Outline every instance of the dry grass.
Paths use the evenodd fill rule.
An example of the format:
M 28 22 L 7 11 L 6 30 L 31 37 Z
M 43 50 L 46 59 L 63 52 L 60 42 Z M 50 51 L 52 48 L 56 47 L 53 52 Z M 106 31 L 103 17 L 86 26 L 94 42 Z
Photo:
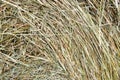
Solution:
M 0 80 L 120 80 L 119 75 L 120 77 L 120 9 L 119 0 L 85 0 L 87 1 L 81 0 L 41 0 L 0 0 Z

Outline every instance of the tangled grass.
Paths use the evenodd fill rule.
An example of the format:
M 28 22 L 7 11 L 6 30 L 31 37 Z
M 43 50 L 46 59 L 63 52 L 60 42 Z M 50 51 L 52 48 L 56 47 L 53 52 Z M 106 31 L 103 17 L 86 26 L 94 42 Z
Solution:
M 119 75 L 120 77 L 120 9 L 119 0 L 0 0 L 0 80 L 120 80 Z

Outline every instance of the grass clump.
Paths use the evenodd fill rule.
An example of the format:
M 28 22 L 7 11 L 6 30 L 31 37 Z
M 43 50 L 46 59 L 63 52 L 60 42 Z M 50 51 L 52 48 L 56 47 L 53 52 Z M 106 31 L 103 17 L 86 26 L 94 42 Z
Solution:
M 118 0 L 1 0 L 0 3 L 0 80 L 10 80 L 8 79 L 17 80 L 119 80 L 120 72 L 120 59 L 119 61 L 120 55 L 120 5 Z

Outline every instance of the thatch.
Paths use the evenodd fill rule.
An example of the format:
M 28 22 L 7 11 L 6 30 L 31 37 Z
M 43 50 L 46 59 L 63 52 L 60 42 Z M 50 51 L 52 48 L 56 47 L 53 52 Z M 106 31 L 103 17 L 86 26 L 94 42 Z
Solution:
M 83 1 L 77 0 L 1 0 L 0 3 L 0 80 L 119 80 L 120 72 L 120 9 L 119 0 L 81 0 Z

